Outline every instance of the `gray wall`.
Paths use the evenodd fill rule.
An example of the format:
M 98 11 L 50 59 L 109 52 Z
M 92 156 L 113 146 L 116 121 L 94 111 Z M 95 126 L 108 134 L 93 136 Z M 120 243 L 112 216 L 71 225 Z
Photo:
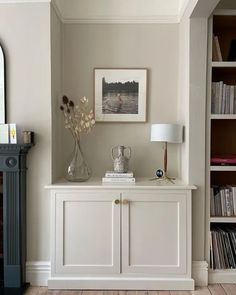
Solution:
M 63 46 L 62 42 L 63 38 L 63 25 L 57 15 L 53 6 L 51 6 L 51 90 L 52 94 L 51 96 L 52 112 L 51 116 L 52 122 L 52 182 L 63 175 L 62 147 L 62 134 L 61 130 L 64 128 L 61 114 L 58 114 L 59 102 L 61 98 L 62 90 L 62 50 Z
M 110 149 L 117 144 L 122 144 L 132 147 L 131 167 L 134 171 L 136 176 L 152 176 L 156 168 L 162 166 L 163 158 L 162 143 L 150 143 L 150 123 L 176 122 L 177 118 L 178 74 L 178 24 L 142 24 L 129 25 L 121 24 L 64 24 L 64 83 L 63 88 L 65 94 L 74 99 L 86 95 L 92 103 L 93 97 L 93 67 L 141 67 L 148 68 L 148 74 L 147 123 L 97 123 L 93 132 L 88 136 L 82 137 L 82 144 L 90 165 L 95 176 L 102 176 L 107 169 L 111 169 Z M 179 176 L 179 169 L 178 155 L 181 148 L 177 145 L 169 145 L 169 170 L 171 175 Z M 64 131 L 66 140 L 63 141 L 64 159 L 67 159 L 72 149 L 72 140 L 68 130 Z

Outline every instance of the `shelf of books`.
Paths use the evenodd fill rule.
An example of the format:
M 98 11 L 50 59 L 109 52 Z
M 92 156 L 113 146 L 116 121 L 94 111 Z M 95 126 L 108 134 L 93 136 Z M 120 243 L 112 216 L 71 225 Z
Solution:
M 209 171 L 207 183 L 208 183 L 209 206 L 207 231 L 209 234 L 209 242 L 207 246 L 209 267 L 210 267 L 209 278 L 209 283 L 230 283 L 236 280 L 236 16 L 225 14 L 221 10 L 221 15 L 214 15 L 211 21 L 210 32 L 211 39 L 209 69 L 210 70 L 209 83 L 208 126 L 208 155 Z

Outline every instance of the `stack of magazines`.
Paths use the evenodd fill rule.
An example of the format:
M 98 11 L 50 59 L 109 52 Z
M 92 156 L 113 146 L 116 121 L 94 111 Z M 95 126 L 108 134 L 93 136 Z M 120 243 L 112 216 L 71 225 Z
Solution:
M 135 180 L 134 175 L 132 171 L 129 171 L 125 173 L 119 173 L 112 171 L 106 171 L 105 175 L 106 176 L 102 178 L 102 182 L 105 183 L 135 183 Z

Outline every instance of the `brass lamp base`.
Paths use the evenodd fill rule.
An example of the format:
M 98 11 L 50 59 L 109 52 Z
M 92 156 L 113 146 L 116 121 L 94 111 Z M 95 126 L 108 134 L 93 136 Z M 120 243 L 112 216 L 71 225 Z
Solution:
M 160 169 L 159 168 L 156 172 L 156 177 L 149 180 L 154 180 L 162 182 L 163 181 L 170 182 L 174 184 L 174 182 L 175 178 L 170 177 L 166 175 L 166 170 Z
M 160 182 L 164 182 L 165 180 L 166 183 L 171 182 L 169 183 L 175 184 L 174 179 L 175 181 L 175 178 L 169 177 L 165 175 L 163 177 L 159 177 L 151 178 L 150 181 L 156 180 L 156 181 Z

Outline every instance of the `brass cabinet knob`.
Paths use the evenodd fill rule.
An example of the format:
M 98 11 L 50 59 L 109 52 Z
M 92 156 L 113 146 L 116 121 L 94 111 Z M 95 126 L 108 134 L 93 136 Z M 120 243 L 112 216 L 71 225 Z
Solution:
M 129 203 L 129 200 L 125 199 L 124 198 L 123 203 L 125 205 Z
M 113 202 L 117 205 L 120 204 L 120 200 L 118 199 L 117 199 Z

